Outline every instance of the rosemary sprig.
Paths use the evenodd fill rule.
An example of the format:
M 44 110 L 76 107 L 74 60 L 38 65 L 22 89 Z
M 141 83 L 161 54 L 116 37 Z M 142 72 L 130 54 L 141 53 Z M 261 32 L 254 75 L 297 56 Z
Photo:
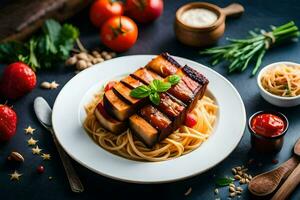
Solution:
M 272 27 L 271 31 L 267 32 L 262 29 L 259 31 L 249 31 L 250 37 L 246 39 L 236 39 L 226 38 L 231 44 L 223 46 L 210 48 L 199 53 L 205 55 L 210 55 L 212 65 L 215 65 L 223 61 L 227 61 L 230 63 L 228 67 L 228 72 L 230 73 L 240 71 L 238 72 L 242 72 L 251 64 L 255 64 L 252 72 L 252 76 L 255 75 L 261 65 L 263 59 L 265 54 L 269 48 L 279 44 L 287 40 L 298 38 L 300 34 L 298 28 L 293 21 L 290 22 L 278 27 Z

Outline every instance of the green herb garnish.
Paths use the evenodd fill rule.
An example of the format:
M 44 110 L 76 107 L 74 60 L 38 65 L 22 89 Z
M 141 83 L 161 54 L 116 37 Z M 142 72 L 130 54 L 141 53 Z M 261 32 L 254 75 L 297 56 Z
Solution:
M 268 49 L 273 46 L 281 43 L 287 40 L 295 39 L 299 37 L 300 33 L 297 27 L 293 21 L 278 27 L 271 27 L 273 31 L 267 32 L 262 29 L 258 31 L 249 31 L 250 38 L 244 39 L 232 39 L 228 38 L 227 40 L 231 42 L 231 44 L 223 46 L 210 48 L 205 50 L 199 53 L 206 55 L 212 55 L 211 60 L 213 66 L 223 61 L 227 61 L 231 64 L 228 67 L 229 74 L 236 71 L 243 72 L 247 68 L 250 63 L 256 63 L 251 75 L 255 75 L 261 65 L 264 56 Z
M 66 60 L 69 56 L 70 52 L 73 48 L 75 42 L 79 36 L 79 32 L 77 28 L 69 24 L 64 24 L 62 25 L 55 20 L 49 19 L 43 24 L 41 34 L 31 37 L 28 42 L 24 43 L 14 41 L 0 44 L 0 61 L 5 62 L 10 62 L 21 61 L 31 66 L 34 71 L 37 68 L 50 68 L 55 67 L 57 63 Z
M 234 179 L 230 177 L 229 178 L 223 177 L 225 178 L 220 178 L 216 180 L 216 184 L 221 187 L 227 186 L 232 183 L 233 183 Z
M 169 88 L 170 90 L 171 86 L 176 84 L 180 81 L 180 77 L 177 75 L 172 75 L 167 77 L 167 82 L 160 80 L 156 80 L 158 79 L 153 80 L 148 86 L 144 85 L 140 86 L 136 88 L 131 91 L 130 95 L 135 98 L 144 98 L 149 96 L 150 101 L 156 105 L 159 105 L 160 101 L 160 98 L 159 93 L 166 92 Z

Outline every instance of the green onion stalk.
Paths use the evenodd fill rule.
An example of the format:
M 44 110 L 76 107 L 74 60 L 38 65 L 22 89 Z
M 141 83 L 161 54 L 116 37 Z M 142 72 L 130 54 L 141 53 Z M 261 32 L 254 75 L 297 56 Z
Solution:
M 246 39 L 236 39 L 226 38 L 230 43 L 228 45 L 210 48 L 199 53 L 205 55 L 211 56 L 211 62 L 213 66 L 223 61 L 227 61 L 230 63 L 228 67 L 228 73 L 237 72 L 243 72 L 251 63 L 255 63 L 252 73 L 252 77 L 256 74 L 268 49 L 274 46 L 282 43 L 286 41 L 299 38 L 300 33 L 298 28 L 293 21 L 290 22 L 278 27 L 271 27 L 272 30 L 268 32 L 262 29 L 258 31 L 249 31 L 250 37 Z

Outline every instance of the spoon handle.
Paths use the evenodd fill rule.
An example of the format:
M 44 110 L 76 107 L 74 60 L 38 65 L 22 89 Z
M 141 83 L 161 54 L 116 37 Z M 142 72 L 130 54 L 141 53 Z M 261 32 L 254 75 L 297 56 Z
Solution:
M 233 3 L 224 8 L 222 8 L 223 13 L 228 17 L 239 17 L 244 12 L 244 8 L 241 4 L 235 3 Z
M 298 165 L 295 169 L 290 175 L 288 178 L 283 184 L 280 188 L 275 194 L 271 200 L 285 200 L 289 196 L 299 183 L 300 181 L 300 164 L 298 164 Z
M 64 168 L 70 185 L 72 191 L 76 193 L 80 193 L 84 191 L 84 188 L 74 168 L 73 167 L 70 159 L 61 146 L 58 141 L 54 133 L 53 129 L 50 129 L 51 133 L 52 133 L 53 139 L 60 157 Z
M 250 192 L 255 195 L 258 196 L 265 196 L 272 193 L 278 186 L 282 180 L 283 179 L 287 178 L 290 174 L 297 166 L 299 162 L 297 158 L 297 157 L 294 156 L 288 160 L 280 165 L 280 166 L 270 171 L 261 174 L 254 177 L 250 182 L 248 186 Z M 270 183 L 270 179 L 272 180 L 272 184 Z

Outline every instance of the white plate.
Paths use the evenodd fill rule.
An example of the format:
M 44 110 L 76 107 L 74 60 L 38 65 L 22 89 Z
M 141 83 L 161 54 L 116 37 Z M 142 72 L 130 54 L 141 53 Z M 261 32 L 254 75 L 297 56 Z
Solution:
M 245 128 L 246 120 L 245 108 L 242 100 L 239 94 L 232 84 L 222 76 L 207 67 L 187 59 L 177 57 L 173 57 L 182 65 L 186 64 L 198 70 L 206 76 L 209 80 L 208 90 L 215 98 L 219 107 L 219 115 L 213 134 L 199 148 L 188 154 L 172 160 L 160 162 L 142 162 L 129 160 L 113 154 L 103 149 L 92 140 L 83 129 L 82 124 L 85 116 L 84 105 L 89 102 L 95 93 L 106 83 L 110 80 L 125 76 L 148 63 L 155 56 L 151 55 L 136 55 L 116 58 L 97 65 L 86 70 L 78 74 L 67 83 L 61 91 L 54 104 L 52 120 L 55 133 L 59 142 L 67 153 L 75 160 L 92 171 L 111 178 L 124 181 L 138 183 L 156 183 L 169 182 L 186 178 L 199 174 L 211 168 L 219 163 L 229 155 L 235 148 L 242 137 Z

